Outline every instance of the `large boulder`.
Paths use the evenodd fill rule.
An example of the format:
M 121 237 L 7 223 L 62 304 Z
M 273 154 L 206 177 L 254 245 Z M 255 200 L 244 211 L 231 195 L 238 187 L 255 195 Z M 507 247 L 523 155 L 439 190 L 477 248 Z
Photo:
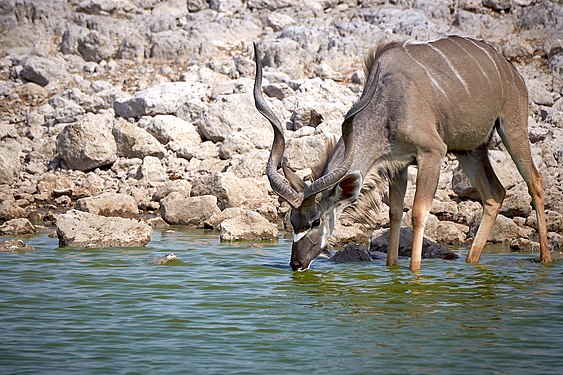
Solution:
M 465 243 L 466 235 L 469 230 L 469 227 L 465 225 L 449 221 L 441 221 L 435 215 L 430 214 L 428 217 L 425 228 L 425 235 L 442 244 L 453 244 L 457 245 Z
M 243 215 L 246 211 L 245 209 L 237 207 L 233 207 L 231 208 L 226 208 L 220 212 L 216 213 L 206 220 L 204 224 L 206 228 L 214 229 L 217 230 L 222 222 L 228 219 L 231 219 L 237 216 Z
M 85 171 L 109 165 L 115 162 L 117 158 L 116 154 L 117 150 L 116 143 L 111 131 L 111 119 L 104 115 L 93 115 L 91 114 L 86 116 L 80 121 L 67 125 L 61 132 L 57 138 L 57 152 L 70 168 Z
M 37 191 L 44 199 L 48 199 L 55 198 L 62 195 L 66 195 L 73 196 L 72 192 L 75 187 L 73 180 L 67 176 L 62 174 L 57 171 L 50 171 L 52 172 L 45 173 L 37 183 Z
M 60 79 L 65 76 L 66 71 L 64 61 L 64 60 L 31 55 L 27 57 L 22 61 L 19 76 L 26 81 L 32 82 L 44 87 L 45 86 L 52 82 Z
M 472 184 L 468 177 L 466 176 L 460 166 L 454 170 L 453 174 L 452 183 L 452 189 L 455 194 L 459 197 L 463 199 L 469 199 L 478 201 L 480 200 L 480 196 L 476 188 Z
M 59 246 L 84 247 L 133 247 L 144 246 L 151 240 L 152 234 L 152 228 L 144 222 L 138 220 L 115 217 L 107 217 L 75 210 L 71 210 L 64 214 L 56 215 L 56 221 L 57 233 L 59 240 Z
M 219 148 L 219 158 L 227 160 L 237 156 L 241 156 L 242 154 L 246 154 L 255 149 L 255 147 L 253 143 L 248 136 L 240 133 L 234 133 L 226 136 L 222 142 Z
M 77 42 L 77 51 L 81 54 L 85 61 L 99 62 L 102 60 L 106 60 L 112 57 L 116 53 L 116 49 L 109 37 L 95 30 L 91 30 L 80 35 Z
M 469 200 L 461 201 L 457 206 L 458 211 L 454 219 L 456 223 L 457 223 L 469 226 L 473 221 L 474 216 L 482 212 L 482 206 L 480 202 Z
M 255 178 L 264 175 L 268 158 L 269 158 L 270 150 L 259 150 L 253 149 L 255 151 L 241 154 L 233 154 L 233 158 L 227 159 L 229 164 L 227 171 L 232 173 L 239 178 Z
M 235 133 L 240 133 L 246 135 L 257 148 L 270 148 L 273 138 L 273 132 L 270 125 L 255 108 L 251 95 L 246 94 L 238 94 L 226 95 L 222 97 L 216 102 L 212 104 L 207 112 L 205 112 L 203 120 L 200 125 L 200 131 L 206 138 L 214 142 L 220 142 L 229 136 Z
M 16 218 L 18 219 L 13 219 L 6 222 L 0 226 L 0 235 L 19 235 L 30 234 L 35 233 L 35 226 L 26 218 Z
M 321 158 L 325 153 L 326 138 L 321 135 L 313 135 L 309 136 L 305 136 L 297 138 L 288 138 L 286 148 L 284 155 L 289 161 L 292 167 L 298 169 L 310 168 L 316 166 L 321 160 Z
M 119 193 L 103 193 L 97 196 L 82 198 L 77 200 L 75 207 L 78 210 L 98 215 L 111 217 L 112 216 L 131 218 L 137 216 L 139 213 L 136 200 L 132 196 Z
M 12 199 L 8 199 L 0 202 L 0 222 L 7 221 L 13 219 L 25 217 L 27 215 L 26 210 L 18 205 L 13 198 Z
M 10 148 L 0 146 L 0 182 L 10 185 L 14 183 L 19 172 L 21 167 L 20 159 L 18 153 Z
M 152 201 L 159 202 L 173 192 L 177 192 L 187 197 L 191 196 L 190 195 L 192 186 L 191 183 L 185 180 L 174 180 L 165 182 L 162 186 L 158 187 L 156 191 L 152 195 Z
M 161 216 L 168 224 L 185 225 L 203 228 L 205 221 L 214 215 L 221 212 L 217 205 L 217 197 L 209 195 L 193 197 L 189 197 L 177 192 L 173 192 L 160 202 Z
M 176 153 L 178 157 L 184 158 L 188 160 L 195 158 L 202 161 L 205 161 L 213 159 L 215 160 L 219 158 L 219 147 L 214 143 L 210 141 L 206 141 L 202 143 L 194 146 L 188 144 L 182 145 L 178 148 Z
M 244 207 L 250 209 L 256 209 L 263 203 L 269 201 L 268 192 L 268 187 L 260 180 L 252 178 L 238 178 L 231 172 L 218 173 L 208 176 L 204 176 L 194 181 L 192 188 L 192 195 L 205 195 L 209 194 L 217 197 L 219 208 L 224 209 L 230 207 Z
M 202 143 L 202 141 L 196 127 L 190 123 L 178 117 L 171 115 L 156 115 L 146 126 L 146 130 L 156 138 L 160 143 L 165 145 L 167 149 L 176 152 L 184 148 L 192 148 Z
M 127 98 L 118 98 L 113 105 L 116 115 L 125 118 L 138 118 L 146 115 L 150 116 L 175 114 L 177 110 L 187 102 L 195 100 L 200 101 L 206 94 L 206 87 L 202 84 L 194 82 L 167 82 L 136 93 L 133 97 Z
M 273 224 L 256 212 L 248 210 L 241 214 L 229 219 L 224 220 L 220 225 L 220 237 L 222 241 L 253 240 L 273 240 L 277 239 L 279 233 L 276 224 Z
M 545 215 L 546 215 L 547 229 L 549 231 L 556 232 L 562 234 L 563 232 L 563 214 L 559 212 L 550 210 L 546 210 Z M 533 226 L 537 227 L 536 220 L 533 221 Z M 533 217 L 535 219 L 535 212 L 534 210 L 534 215 L 529 217 Z
M 532 211 L 531 198 L 526 187 L 522 184 L 520 189 L 515 188 L 510 190 L 505 198 L 503 202 L 499 213 L 509 218 L 520 217 L 528 217 Z
M 116 142 L 118 156 L 129 158 L 143 158 L 146 156 L 152 156 L 160 158 L 164 157 L 166 152 L 164 146 L 152 135 L 145 130 L 130 122 L 123 120 L 118 120 L 113 128 L 112 132 Z
M 162 164 L 161 160 L 159 158 L 152 156 L 146 156 L 138 170 L 137 177 L 139 179 L 144 180 L 150 183 L 159 182 L 164 182 L 168 180 L 168 176 L 166 172 L 166 168 Z

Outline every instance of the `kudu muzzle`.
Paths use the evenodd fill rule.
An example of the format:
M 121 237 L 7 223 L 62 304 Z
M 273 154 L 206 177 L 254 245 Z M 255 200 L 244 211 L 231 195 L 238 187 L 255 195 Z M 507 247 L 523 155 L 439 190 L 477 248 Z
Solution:
M 299 240 L 293 242 L 290 265 L 293 271 L 303 271 L 308 269 L 315 258 L 322 252 L 323 248 L 322 244 L 323 240 L 323 230 L 317 230 L 310 232 Z

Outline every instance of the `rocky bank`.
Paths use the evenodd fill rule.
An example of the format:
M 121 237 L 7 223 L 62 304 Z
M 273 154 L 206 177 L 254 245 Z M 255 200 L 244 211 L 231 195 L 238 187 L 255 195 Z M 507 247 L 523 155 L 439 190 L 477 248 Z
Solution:
M 2 0 L 0 4 L 0 229 L 3 234 L 30 232 L 57 222 L 61 245 L 89 246 L 100 233 L 99 245 L 123 246 L 151 240 L 145 222 L 157 227 L 173 224 L 216 229 L 223 240 L 276 238 L 289 208 L 272 193 L 263 172 L 273 135 L 269 125 L 254 108 L 251 90 L 253 82 L 252 42 L 260 43 L 265 71 L 264 90 L 273 109 L 286 121 L 287 157 L 300 176 L 307 176 L 327 141 L 338 136 L 343 116 L 361 93 L 363 58 L 370 48 L 385 40 L 428 40 L 454 33 L 487 40 L 510 60 L 526 80 L 530 95 L 529 133 L 534 159 L 544 178 L 550 244 L 555 250 L 563 247 L 563 8 L 558 1 L 540 0 L 307 0 L 299 2 L 287 0 Z M 428 226 L 427 236 L 443 244 L 463 244 L 470 241 L 479 221 L 480 204 L 453 156 L 443 162 L 441 181 Z M 489 154 L 508 194 L 490 241 L 526 248 L 535 245 L 535 216 L 523 181 L 496 137 Z M 386 205 L 376 216 L 377 228 L 366 228 L 343 216 L 331 244 L 337 248 L 351 241 L 366 242 L 369 231 L 387 226 Z M 409 225 L 409 209 L 414 192 L 412 182 L 407 195 L 405 225 Z M 109 237 L 111 230 L 117 239 L 125 239 L 124 244 Z M 139 236 L 120 236 L 118 230 Z M 416 173 L 415 167 L 409 173 L 413 183 Z M 73 233 L 62 233 L 69 224 Z M 108 216 L 112 221 L 95 221 Z

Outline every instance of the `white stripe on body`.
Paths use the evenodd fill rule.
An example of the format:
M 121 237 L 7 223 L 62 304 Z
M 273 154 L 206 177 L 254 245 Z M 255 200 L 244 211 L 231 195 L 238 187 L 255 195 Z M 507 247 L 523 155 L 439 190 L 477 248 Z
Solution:
M 422 67 L 431 81 L 434 86 L 446 97 L 447 97 L 447 95 L 443 88 L 440 85 L 432 76 L 429 71 L 424 65 L 414 58 L 407 48 L 406 48 L 408 43 L 404 43 L 406 44 L 403 44 L 403 48 L 409 57 L 414 61 L 421 67 Z
M 470 95 L 469 88 L 469 87 L 467 83 L 456 68 L 455 67 L 453 63 L 438 47 L 431 44 L 428 44 L 429 47 L 440 55 L 446 62 L 448 66 L 453 72 L 458 80 L 460 81 L 464 88 L 466 93 Z
M 487 81 L 492 90 L 493 86 L 492 83 L 489 78 L 486 72 L 483 68 L 479 62 L 475 57 L 475 56 L 465 49 L 463 45 L 458 42 L 454 39 L 452 38 L 447 39 L 451 41 L 454 43 L 466 53 L 474 62 L 478 67 L 480 71 L 483 76 Z
M 466 39 L 469 41 L 484 52 L 491 61 L 493 64 L 497 72 L 501 89 L 501 97 L 504 102 L 504 91 L 501 74 L 496 63 L 493 58 L 487 50 L 478 44 L 474 41 L 470 39 Z

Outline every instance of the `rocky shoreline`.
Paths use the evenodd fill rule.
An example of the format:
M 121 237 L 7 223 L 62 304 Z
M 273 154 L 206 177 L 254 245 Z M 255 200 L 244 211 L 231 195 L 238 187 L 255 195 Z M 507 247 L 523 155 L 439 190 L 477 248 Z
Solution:
M 287 157 L 299 175 L 306 176 L 329 140 L 338 137 L 342 118 L 361 93 L 363 58 L 369 49 L 386 40 L 428 40 L 454 33 L 487 40 L 514 64 L 528 84 L 530 104 L 529 130 L 534 160 L 543 174 L 550 245 L 555 252 L 563 249 L 563 8 L 557 1 L 508 0 L 403 0 L 308 0 L 297 5 L 288 0 L 146 0 L 124 1 L 92 0 L 6 0 L 0 9 L 0 235 L 22 235 L 56 224 L 61 246 L 115 246 L 142 245 L 150 240 L 151 227 L 178 225 L 215 229 L 223 241 L 276 239 L 287 224 L 288 207 L 271 192 L 264 170 L 273 136 L 270 126 L 255 109 L 251 93 L 253 82 L 252 42 L 260 43 L 265 71 L 264 91 L 274 110 L 286 119 Z M 452 156 L 443 162 L 441 179 L 426 234 L 440 244 L 468 244 L 479 222 L 480 202 Z M 490 153 L 493 164 L 508 194 L 490 241 L 522 249 L 535 247 L 535 218 L 524 183 L 495 135 Z M 330 244 L 339 249 L 351 241 L 367 244 L 372 230 L 387 227 L 386 204 L 374 217 L 376 228 L 368 228 L 344 215 Z M 415 168 L 411 169 L 406 202 L 405 226 L 409 225 Z

